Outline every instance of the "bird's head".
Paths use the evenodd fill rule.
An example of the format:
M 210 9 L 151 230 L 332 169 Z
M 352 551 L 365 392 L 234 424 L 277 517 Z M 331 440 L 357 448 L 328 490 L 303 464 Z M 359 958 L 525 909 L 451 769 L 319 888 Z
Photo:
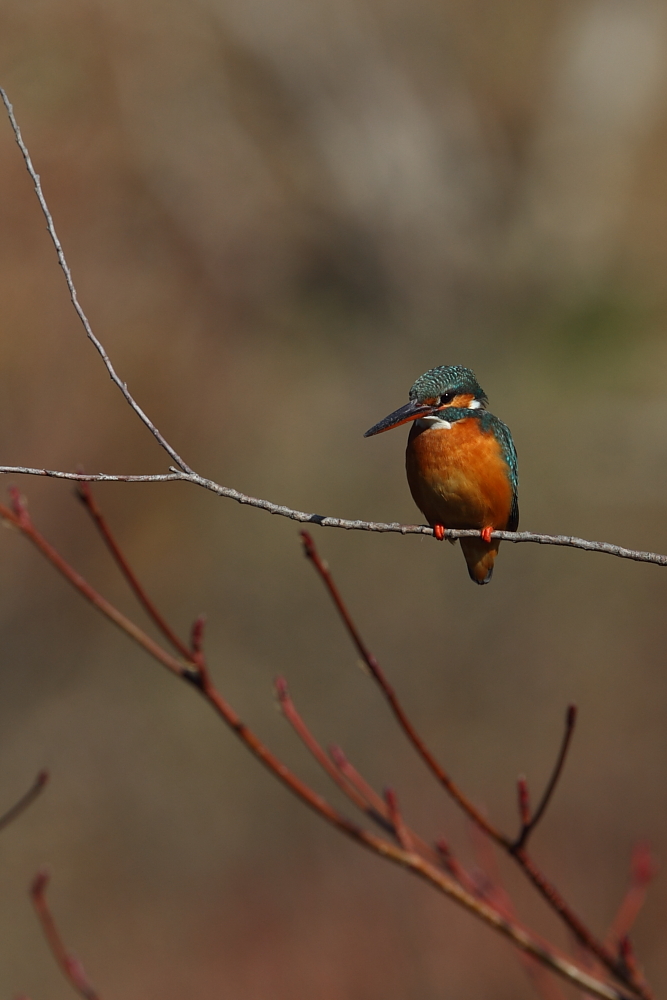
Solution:
M 435 367 L 419 377 L 410 389 L 409 402 L 380 421 L 365 433 L 365 437 L 376 435 L 404 423 L 415 420 L 429 418 L 446 420 L 446 415 L 441 412 L 450 408 L 473 410 L 486 407 L 487 398 L 471 369 L 456 365 Z

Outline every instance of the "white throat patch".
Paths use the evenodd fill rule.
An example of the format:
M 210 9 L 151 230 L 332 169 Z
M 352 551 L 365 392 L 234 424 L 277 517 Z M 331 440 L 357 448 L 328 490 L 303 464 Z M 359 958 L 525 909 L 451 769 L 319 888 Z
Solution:
M 452 425 L 450 422 L 442 419 L 437 415 L 434 414 L 420 418 L 417 422 L 422 429 L 437 429 L 444 430 L 451 429 Z

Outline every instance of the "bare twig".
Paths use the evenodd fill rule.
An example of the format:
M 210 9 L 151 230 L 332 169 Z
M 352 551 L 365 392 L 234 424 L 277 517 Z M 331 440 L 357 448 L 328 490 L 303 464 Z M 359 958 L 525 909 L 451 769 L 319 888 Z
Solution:
M 171 672 L 191 683 L 236 735 L 250 752 L 259 759 L 270 772 L 316 813 L 344 834 L 376 854 L 411 871 L 503 935 L 522 951 L 535 957 L 547 968 L 591 995 L 607 1000 L 633 1000 L 638 996 L 648 999 L 649 994 L 628 981 L 629 993 L 592 975 L 554 948 L 538 939 L 522 925 L 496 910 L 492 905 L 474 896 L 439 866 L 417 853 L 361 827 L 340 813 L 285 766 L 244 723 L 216 688 L 202 659 L 201 665 L 192 658 L 183 665 L 146 636 L 141 630 L 107 602 L 42 538 L 33 526 L 19 497 L 15 493 L 13 510 L 0 506 L 0 516 L 19 529 L 78 591 Z M 49 940 L 61 966 L 79 990 L 90 989 L 78 965 L 72 965 L 48 910 L 44 897 L 45 880 L 43 876 L 34 883 L 33 897 Z M 94 991 L 82 994 L 89 1000 L 98 1000 Z
M 521 815 L 521 829 L 515 842 L 512 846 L 512 850 L 516 851 L 524 848 L 530 835 L 540 821 L 546 810 L 555 790 L 561 775 L 571 742 L 577 717 L 577 707 L 571 703 L 567 709 L 564 735 L 556 762 L 551 776 L 536 810 L 531 817 L 528 809 L 525 815 Z
M 85 330 L 87 336 L 101 357 L 112 380 L 119 389 L 130 406 L 179 468 L 188 473 L 193 472 L 190 468 L 162 435 L 133 397 L 127 387 L 117 374 L 103 345 L 95 335 L 85 313 L 81 307 L 62 246 L 56 232 L 52 217 L 42 191 L 40 178 L 34 167 L 28 150 L 24 142 L 10 102 L 4 90 L 0 87 L 0 97 L 4 103 L 15 138 L 24 159 L 26 166 L 34 185 L 36 194 L 47 224 L 47 229 L 56 251 L 60 266 L 63 271 L 73 306 Z
M 26 810 L 39 795 L 48 781 L 49 777 L 48 771 L 42 770 L 38 774 L 33 783 L 26 793 L 10 808 L 0 817 L 0 831 L 7 826 Z
M 371 521 L 333 517 L 291 508 L 249 495 L 206 478 L 192 471 L 186 472 L 176 469 L 164 474 L 144 475 L 89 474 L 20 466 L 0 466 L 0 475 L 28 475 L 60 479 L 79 483 L 108 482 L 134 483 L 138 484 L 176 482 L 190 483 L 205 489 L 220 497 L 232 499 L 239 503 L 299 522 L 325 527 L 381 533 L 433 536 L 435 531 L 429 525 Z M 568 535 L 552 535 L 530 532 L 493 531 L 491 538 L 513 543 L 531 543 L 566 547 L 612 555 L 620 558 L 667 567 L 667 555 L 648 551 L 636 550 L 611 543 L 594 541 Z M 471 529 L 446 529 L 444 537 L 454 540 L 467 537 L 478 537 L 481 532 Z
M 54 957 L 65 978 L 78 993 L 87 1000 L 100 1000 L 100 995 L 90 983 L 87 978 L 79 960 L 69 953 L 64 943 L 50 910 L 46 897 L 45 891 L 49 881 L 49 876 L 47 872 L 43 871 L 38 873 L 31 885 L 30 894 L 45 936 Z

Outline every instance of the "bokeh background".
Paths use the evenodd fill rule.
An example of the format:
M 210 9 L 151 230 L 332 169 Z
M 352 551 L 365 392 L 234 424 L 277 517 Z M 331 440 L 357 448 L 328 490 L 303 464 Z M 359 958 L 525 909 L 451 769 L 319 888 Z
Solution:
M 659 0 L 158 0 L 6 0 L 0 7 L 0 79 L 13 101 L 91 322 L 134 394 L 190 464 L 211 478 L 258 496 L 327 515 L 415 521 L 403 471 L 404 429 L 367 441 L 362 431 L 403 402 L 414 378 L 437 363 L 469 364 L 514 434 L 520 458 L 522 525 L 667 552 L 667 10 Z M 354 847 L 311 815 L 259 768 L 193 693 L 166 675 L 71 592 L 15 531 L 0 538 L 0 800 L 9 806 L 44 765 L 53 778 L 41 800 L 0 838 L 0 994 L 68 998 L 30 909 L 26 885 L 43 863 L 53 871 L 51 901 L 69 943 L 104 996 L 254 1000 L 501 1000 L 535 995 L 508 947 L 437 894 Z M 516 823 L 514 779 L 525 771 L 536 795 L 551 769 L 568 701 L 580 707 L 580 725 L 563 785 L 534 841 L 535 855 L 586 919 L 603 934 L 624 891 L 632 844 L 646 837 L 667 858 L 666 570 L 570 550 L 505 545 L 490 588 L 471 585 L 459 550 L 426 539 L 314 530 L 360 624 L 425 737 L 472 796 L 508 829 Z M 428 836 L 445 835 L 467 861 L 474 856 L 465 824 L 415 760 L 355 656 L 301 551 L 295 524 L 179 484 L 97 487 L 96 495 L 157 603 L 184 634 L 197 614 L 208 613 L 208 653 L 219 685 L 248 722 L 302 775 L 338 801 L 274 708 L 271 677 L 285 673 L 297 703 L 323 743 L 338 742 L 371 781 L 396 787 L 408 816 Z M 3 463 L 126 473 L 162 472 L 169 462 L 114 389 L 74 314 L 9 124 L 0 122 L 0 437 Z M 67 484 L 28 478 L 20 481 L 37 524 L 90 579 L 126 611 L 135 608 Z M 636 948 L 657 991 L 667 989 L 667 877 L 663 872 L 636 927 Z M 525 918 L 566 946 L 566 937 L 512 869 L 500 866 Z

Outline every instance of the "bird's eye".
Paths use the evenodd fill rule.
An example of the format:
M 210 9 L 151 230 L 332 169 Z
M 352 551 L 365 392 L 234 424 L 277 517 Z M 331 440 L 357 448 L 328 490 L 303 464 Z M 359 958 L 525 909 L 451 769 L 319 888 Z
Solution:
M 445 405 L 452 402 L 456 394 L 453 390 L 449 390 L 440 396 L 440 404 Z

